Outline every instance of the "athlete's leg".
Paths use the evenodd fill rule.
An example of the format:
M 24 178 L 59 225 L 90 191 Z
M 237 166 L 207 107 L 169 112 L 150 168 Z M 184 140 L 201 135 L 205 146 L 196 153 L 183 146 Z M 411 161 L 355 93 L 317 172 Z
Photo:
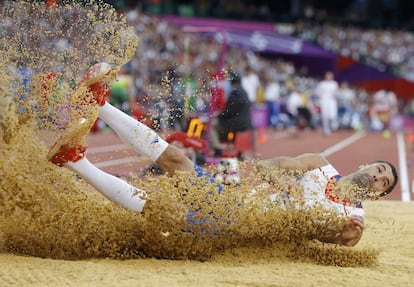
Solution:
M 126 208 L 137 212 L 141 212 L 144 206 L 146 201 L 139 196 L 144 193 L 126 182 L 118 178 L 99 169 L 90 163 L 85 156 L 86 148 L 86 137 L 98 114 L 96 108 L 94 114 L 92 109 L 89 114 L 90 118 L 82 118 L 68 126 L 64 133 L 51 148 L 47 156 L 48 160 L 59 166 L 64 166 L 70 168 L 98 190 L 101 193 L 109 199 L 117 203 Z
M 123 207 L 137 212 L 141 212 L 146 202 L 145 197 L 145 192 L 132 186 L 125 181 L 119 178 L 105 172 L 99 169 L 95 166 L 85 157 L 75 162 L 67 162 L 65 165 L 74 171 L 109 199 L 117 203 Z
M 99 107 L 99 117 L 115 131 L 119 137 L 132 146 L 140 153 L 146 156 L 159 165 L 162 170 L 171 174 L 178 170 L 192 172 L 194 169 L 194 163 L 179 149 L 169 144 L 158 136 L 156 132 L 151 129 L 144 124 L 131 117 L 108 103 L 106 103 Z
M 106 197 L 124 207 L 140 213 L 145 205 L 146 200 L 140 197 L 144 192 L 136 188 L 119 178 L 105 172 L 99 169 L 90 163 L 85 156 L 86 148 L 86 137 L 94 123 L 99 113 L 98 105 L 103 104 L 106 98 L 109 93 L 105 87 L 105 80 L 111 77 L 111 69 L 109 65 L 96 64 L 90 68 L 74 92 L 77 93 L 85 86 L 94 94 L 97 105 L 95 103 L 85 106 L 83 112 L 85 117 L 72 120 L 65 130 L 63 134 L 50 149 L 46 159 L 59 166 L 64 166 L 70 168 L 84 179 Z
M 83 118 L 78 122 L 72 123 L 67 129 L 64 134 L 55 144 L 50 150 L 47 157 L 53 163 L 60 166 L 67 166 L 73 170 L 86 180 L 105 196 L 127 208 L 140 212 L 145 204 L 145 200 L 141 199 L 137 193 L 137 189 L 120 179 L 102 171 L 95 167 L 85 158 L 86 144 L 86 136 L 96 119 L 98 110 L 101 117 L 105 121 L 112 127 L 119 136 L 132 145 L 140 152 L 147 156 L 158 164 L 163 170 L 172 174 L 177 170 L 193 172 L 194 168 L 193 162 L 189 159 L 178 149 L 159 138 L 155 132 L 143 124 L 105 102 L 109 93 L 105 83 L 111 76 L 111 68 L 109 65 L 100 63 L 90 68 L 79 85 L 86 85 L 95 98 L 95 103 L 91 103 L 89 106 L 91 110 L 87 112 L 87 118 Z
M 107 124 L 127 143 L 131 145 L 140 153 L 148 157 L 153 161 L 158 164 L 163 171 L 172 174 L 177 170 L 192 172 L 194 169 L 194 164 L 182 151 L 175 147 L 170 145 L 164 140 L 159 137 L 154 131 L 145 125 L 109 104 L 106 100 L 110 93 L 107 83 L 113 79 L 113 72 L 111 66 L 106 63 L 98 63 L 88 69 L 87 73 L 79 84 L 77 90 L 82 90 L 81 87 L 85 87 L 93 94 L 94 102 L 90 104 L 99 106 L 99 117 Z

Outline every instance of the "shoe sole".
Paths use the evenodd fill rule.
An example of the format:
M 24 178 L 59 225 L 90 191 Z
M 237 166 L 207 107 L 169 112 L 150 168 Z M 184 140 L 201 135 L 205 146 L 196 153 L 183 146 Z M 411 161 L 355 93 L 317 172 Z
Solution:
M 79 119 L 79 123 L 75 125 L 70 126 L 65 132 L 55 143 L 50 149 L 46 157 L 48 161 L 51 161 L 56 154 L 61 150 L 62 146 L 67 145 L 78 145 L 85 146 L 86 144 L 85 140 L 81 137 L 86 137 L 95 122 L 95 121 L 98 116 L 98 109 L 94 109 L 92 112 L 95 114 L 91 117 Z
M 116 73 L 113 71 L 110 65 L 105 63 L 103 63 L 96 65 L 96 67 L 99 65 L 99 76 L 94 76 L 93 78 L 89 79 L 88 75 L 86 75 L 84 80 L 80 82 L 82 83 L 81 84 L 85 86 L 89 86 L 96 83 L 100 81 L 105 82 L 107 82 L 113 79 Z M 103 69 L 107 71 L 105 73 L 101 72 Z M 103 79 L 108 78 L 105 80 Z M 90 73 L 93 74 L 93 73 L 94 72 Z
M 106 64 L 107 70 L 105 73 L 101 73 L 99 74 L 101 75 L 97 76 L 92 77 L 94 78 L 88 79 L 87 73 L 84 77 L 79 83 L 73 91 L 71 97 L 79 94 L 85 90 L 87 90 L 89 86 L 99 82 L 109 83 L 111 80 L 115 79 L 117 74 L 116 72 L 112 70 L 111 66 L 108 64 Z

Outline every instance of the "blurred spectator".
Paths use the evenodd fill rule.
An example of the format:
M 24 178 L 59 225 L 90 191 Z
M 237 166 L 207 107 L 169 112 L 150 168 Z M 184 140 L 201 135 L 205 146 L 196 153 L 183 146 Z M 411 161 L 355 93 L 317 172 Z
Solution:
M 332 72 L 327 72 L 323 80 L 319 82 L 315 89 L 315 95 L 319 98 L 321 118 L 323 131 L 324 135 L 330 135 L 333 130 L 334 132 L 337 128 L 338 106 L 337 101 L 338 85 L 336 81 L 334 80 L 334 76 Z
M 327 23 L 322 25 L 314 22 L 298 21 L 295 25 L 293 34 L 305 40 L 315 42 L 324 48 L 333 51 L 342 55 L 375 67 L 382 71 L 388 71 L 408 80 L 414 81 L 414 60 L 412 56 L 414 52 L 414 34 L 410 31 L 386 29 L 365 29 L 353 26 L 346 26 Z
M 275 74 L 268 73 L 266 76 L 265 82 L 264 97 L 268 110 L 268 125 L 273 128 L 277 128 L 279 125 L 279 108 L 280 90 L 280 86 Z
M 167 116 L 168 127 L 173 130 L 183 130 L 185 125 L 184 120 L 185 100 L 185 87 L 182 81 L 182 76 L 180 70 L 177 68 L 171 68 L 168 72 L 168 77 L 163 79 L 163 81 L 166 81 L 165 85 L 170 87 L 170 92 L 167 96 L 166 101 L 168 109 L 168 118 Z
M 297 88 L 293 88 L 291 92 L 288 96 L 286 104 L 286 110 L 287 110 L 290 121 L 290 126 L 294 128 L 296 131 L 296 129 L 299 124 L 299 113 L 298 109 L 304 105 L 302 96 Z
M 355 91 L 348 86 L 350 85 L 346 82 L 341 82 L 338 92 L 338 118 L 339 128 L 347 129 L 351 128 L 351 122 L 355 107 L 356 103 L 356 98 Z
M 226 102 L 225 92 L 226 80 L 224 73 L 222 71 L 218 71 L 219 67 L 218 67 L 216 62 L 209 63 L 207 71 L 209 74 L 209 83 L 211 95 L 211 108 L 214 112 L 218 111 L 219 112 L 223 110 L 225 106 Z
M 356 130 L 360 130 L 364 128 L 368 128 L 369 126 L 369 117 L 368 115 L 369 111 L 369 107 L 370 95 L 363 89 L 356 89 L 356 103 L 354 112 L 351 121 L 351 127 Z
M 209 142 L 210 146 L 214 151 L 214 156 L 221 156 L 222 150 L 220 143 L 220 134 L 224 134 L 226 136 L 229 131 L 235 132 L 248 130 L 252 128 L 251 115 L 250 117 L 251 105 L 246 92 L 241 85 L 241 79 L 239 74 L 232 72 L 229 75 L 229 79 L 231 83 L 231 91 L 226 103 L 224 110 L 220 113 L 218 115 L 213 124 L 210 134 Z
M 256 103 L 259 89 L 261 84 L 260 85 L 260 80 L 258 76 L 250 66 L 248 65 L 245 70 L 245 72 L 241 80 L 241 84 L 243 88 L 246 92 L 250 101 L 252 104 Z
M 376 92 L 373 96 L 373 100 L 372 109 L 370 115 L 371 125 L 371 129 L 377 131 L 381 131 L 388 128 L 389 119 L 398 112 L 398 103 L 395 94 L 391 91 L 383 89 L 385 90 L 380 90 Z
M 314 118 L 314 106 L 309 93 L 305 91 L 301 92 L 302 98 L 302 105 L 298 109 L 299 120 L 298 125 L 300 129 L 309 128 L 313 130 L 316 128 Z

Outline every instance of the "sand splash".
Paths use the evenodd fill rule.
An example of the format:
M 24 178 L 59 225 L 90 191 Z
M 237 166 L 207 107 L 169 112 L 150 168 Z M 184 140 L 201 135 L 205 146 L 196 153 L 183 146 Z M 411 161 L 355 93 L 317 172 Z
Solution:
M 219 254 L 244 254 L 246 261 L 252 253 L 258 256 L 287 256 L 297 260 L 311 260 L 321 264 L 345 266 L 363 266 L 376 264 L 380 251 L 373 249 L 346 248 L 320 242 L 331 241 L 342 221 L 333 219 L 325 210 L 316 208 L 312 210 L 285 209 L 259 196 L 254 201 L 247 197 L 257 180 L 248 173 L 253 167 L 244 166 L 241 186 L 226 186 L 220 196 L 215 185 L 186 175 L 137 178 L 130 178 L 131 183 L 149 191 L 149 201 L 144 214 L 135 214 L 109 202 L 72 172 L 55 166 L 46 161 L 47 146 L 64 130 L 68 122 L 85 115 L 85 96 L 71 91 L 90 65 L 99 61 L 107 61 L 116 68 L 128 62 L 134 54 L 137 38 L 121 16 L 109 5 L 97 1 L 82 5 L 68 1 L 61 5 L 49 8 L 43 3 L 23 1 L 4 2 L 1 14 L 2 38 L 0 45 L 1 88 L 0 109 L 0 239 L 2 251 L 33 256 L 67 259 L 107 257 L 120 259 L 146 257 L 208 260 Z M 195 213 L 191 221 L 187 219 L 188 209 Z

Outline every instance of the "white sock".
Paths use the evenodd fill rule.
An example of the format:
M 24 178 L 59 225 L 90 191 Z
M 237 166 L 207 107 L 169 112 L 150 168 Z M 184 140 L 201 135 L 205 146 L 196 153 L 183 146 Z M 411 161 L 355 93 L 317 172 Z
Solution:
M 115 131 L 119 137 L 123 139 L 127 143 L 131 144 L 138 152 L 148 157 L 155 162 L 168 146 L 169 144 L 158 136 L 157 133 L 142 123 L 131 117 L 108 103 L 105 103 L 99 110 L 99 117 Z
M 99 169 L 95 166 L 85 157 L 76 162 L 67 162 L 65 165 L 69 167 L 83 178 L 109 199 L 128 209 L 132 210 L 136 212 L 141 212 L 146 202 L 147 201 L 138 196 L 146 193 L 132 186 L 123 180 L 107 173 Z

